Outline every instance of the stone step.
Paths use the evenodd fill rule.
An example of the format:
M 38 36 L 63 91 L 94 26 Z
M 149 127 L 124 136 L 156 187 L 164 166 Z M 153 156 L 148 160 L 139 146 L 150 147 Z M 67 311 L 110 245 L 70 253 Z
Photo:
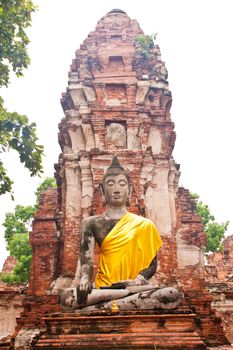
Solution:
M 77 333 L 94 333 L 98 332 L 105 333 L 113 332 L 118 333 L 139 332 L 147 332 L 159 330 L 160 333 L 169 331 L 172 332 L 186 332 L 195 329 L 194 322 L 195 314 L 170 314 L 148 315 L 117 315 L 95 316 L 76 316 L 75 314 L 70 316 L 54 317 L 47 317 L 43 318 L 44 321 L 50 334 L 59 334 L 61 331 L 63 335 L 69 333 L 72 329 L 72 334 Z
M 233 345 L 222 345 L 220 346 L 208 348 L 206 349 L 209 350 L 233 350 Z
M 66 335 L 64 334 L 56 336 L 55 335 L 51 336 L 46 335 L 41 337 L 37 343 L 32 349 L 37 350 L 43 349 L 50 350 L 54 349 L 58 350 L 63 349 L 78 349 L 82 350 L 87 349 L 93 350 L 94 349 L 141 349 L 139 350 L 148 349 L 170 349 L 175 350 L 188 349 L 197 350 L 206 349 L 206 347 L 201 340 L 196 332 L 187 333 L 179 332 L 171 334 L 172 333 L 163 333 L 154 332 L 150 333 L 146 333 L 140 334 L 136 333 L 104 334 L 86 334 Z

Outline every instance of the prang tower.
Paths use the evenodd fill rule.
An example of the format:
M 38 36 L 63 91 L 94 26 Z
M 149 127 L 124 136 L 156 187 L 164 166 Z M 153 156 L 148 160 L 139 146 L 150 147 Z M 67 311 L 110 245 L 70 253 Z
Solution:
M 166 67 L 161 58 L 159 46 L 151 44 L 143 51 L 138 37 L 146 39 L 136 20 L 130 19 L 124 11 L 115 9 L 103 17 L 78 50 L 70 68 L 68 86 L 61 100 L 65 116 L 59 125 L 59 141 L 62 152 L 55 167 L 58 191 L 50 189 L 42 196 L 39 208 L 36 214 L 30 239 L 33 253 L 29 289 L 29 293 L 25 300 L 25 310 L 19 322 L 19 327 L 36 327 L 32 314 L 37 316 L 37 327 L 44 327 L 43 314 L 61 311 L 56 295 L 51 295 L 51 285 L 56 289 L 70 286 L 73 280 L 78 278 L 80 234 L 80 225 L 83 218 L 87 216 L 102 213 L 104 209 L 99 184 L 114 155 L 117 156 L 132 180 L 133 190 L 129 211 L 148 217 L 155 223 L 165 244 L 159 254 L 159 266 L 156 278 L 161 285 L 175 285 L 184 293 L 183 310 L 180 314 L 172 315 L 168 324 L 172 325 L 168 338 L 172 339 L 173 326 L 178 322 L 182 334 L 191 334 L 187 341 L 180 337 L 187 348 L 192 349 L 204 346 L 201 339 L 205 339 L 214 344 L 224 340 L 219 322 L 211 308 L 211 297 L 205 287 L 204 272 L 204 254 L 205 236 L 200 218 L 196 213 L 194 201 L 189 197 L 189 192 L 178 185 L 180 173 L 179 168 L 172 157 L 175 140 L 174 124 L 171 119 L 170 111 L 172 99 L 168 84 Z M 50 318 L 47 330 L 49 339 L 53 325 L 63 321 Z M 161 339 L 156 342 L 152 331 L 151 344 L 168 344 Z M 168 319 L 163 316 L 165 332 Z M 74 327 L 70 318 L 71 333 Z M 131 348 L 137 348 L 135 342 Z M 99 258 L 96 252 L 96 263 Z M 162 325 L 158 321 L 157 328 Z M 58 329 L 63 330 L 61 324 Z

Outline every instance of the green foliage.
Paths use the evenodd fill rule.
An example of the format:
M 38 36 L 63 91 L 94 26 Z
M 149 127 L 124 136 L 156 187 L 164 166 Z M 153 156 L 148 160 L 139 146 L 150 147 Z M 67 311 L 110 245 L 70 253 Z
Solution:
M 29 39 L 26 33 L 26 29 L 31 25 L 31 16 L 36 8 L 31 0 L 0 0 L 0 87 L 4 86 L 8 86 L 10 79 L 10 72 L 13 71 L 18 77 L 23 75 L 23 70 L 28 67 L 30 61 L 27 50 Z M 15 112 L 11 113 L 5 108 L 3 99 L 0 96 L 0 153 L 5 152 L 12 149 L 18 152 L 21 163 L 30 171 L 31 176 L 42 174 L 42 164 L 43 146 L 37 144 L 36 127 L 36 123 L 29 123 L 28 118 Z M 7 213 L 3 226 L 5 227 L 5 237 L 10 254 L 17 258 L 18 263 L 13 273 L 2 276 L 3 280 L 11 282 L 23 282 L 28 280 L 30 262 L 31 260 L 31 251 L 28 240 L 28 230 L 35 210 L 35 206 L 24 206 L 16 205 L 14 213 Z M 13 182 L 9 177 L 3 163 L 0 158 L 0 195 L 10 191 L 12 196 L 12 188 Z
M 25 30 L 31 25 L 31 16 L 36 8 L 31 0 L 0 0 L 0 86 L 8 86 L 10 77 L 10 71 L 12 71 L 18 76 L 23 76 L 23 69 L 28 67 L 30 60 L 27 51 L 27 47 L 29 40 Z M 11 113 L 7 111 L 3 104 L 3 100 L 0 96 L 0 153 L 13 149 L 18 152 L 20 160 L 29 171 L 32 176 L 41 174 L 42 170 L 42 163 L 43 147 L 37 144 L 36 127 L 36 123 L 29 123 L 28 118 L 15 112 Z M 13 182 L 9 177 L 0 158 L 0 195 L 9 192 L 12 194 L 12 186 Z
M 9 77 L 11 68 L 15 72 L 16 76 L 23 76 L 23 69 L 28 67 L 30 61 L 27 50 L 27 46 L 29 43 L 29 39 L 26 33 L 26 29 L 31 25 L 31 16 L 36 8 L 31 0 L 0 0 L 0 86 L 7 86 L 9 82 Z
M 1 274 L 0 279 L 8 283 L 14 283 L 27 282 L 29 278 L 30 267 L 31 259 L 31 248 L 29 244 L 29 237 L 28 232 L 30 228 L 33 216 L 36 210 L 40 194 L 44 191 L 49 187 L 56 187 L 55 179 L 53 178 L 47 177 L 38 187 L 35 193 L 36 195 L 36 202 L 35 206 L 26 206 L 16 205 L 14 212 L 5 214 L 5 220 L 3 224 L 5 228 L 4 236 L 7 243 L 7 248 L 12 256 L 16 258 L 18 262 L 12 274 Z
M 9 212 L 5 214 L 5 219 L 3 223 L 4 228 L 5 226 L 5 231 L 4 236 L 7 243 L 7 249 L 10 250 L 10 245 L 11 241 L 15 235 L 20 234 L 27 234 L 28 230 L 29 230 L 32 219 L 32 217 L 35 212 L 35 207 L 33 206 L 26 206 L 16 205 L 13 213 Z M 14 254 L 10 254 L 14 256 L 16 255 Z
M 29 244 L 28 243 L 28 233 L 18 233 L 14 234 L 9 244 L 9 249 L 10 255 L 15 257 L 18 260 L 25 256 L 29 256 L 31 253 L 31 248 Z
M 200 216 L 201 216 L 204 227 L 204 231 L 206 231 L 209 223 L 215 220 L 215 218 L 210 212 L 210 210 L 207 204 L 205 204 L 201 201 L 199 199 L 199 195 L 195 194 L 191 194 L 192 198 L 194 198 L 195 199 L 197 211 Z
M 207 233 L 207 243 L 206 250 L 207 252 L 222 251 L 223 247 L 222 245 L 222 241 L 224 237 L 226 231 L 229 224 L 229 221 L 227 221 L 227 222 L 219 224 L 220 223 L 213 222 L 209 223 L 206 233 Z
M 31 259 L 31 248 L 29 244 L 28 233 L 16 233 L 18 234 L 14 234 L 10 242 L 9 247 L 10 255 L 12 255 L 16 257 L 18 261 L 18 262 L 13 272 L 12 280 L 14 280 L 17 282 L 27 282 L 29 278 L 30 267 Z
M 23 163 L 26 168 L 29 169 L 31 176 L 34 176 L 42 173 L 42 166 L 43 146 L 37 144 L 36 127 L 36 123 L 29 123 L 27 116 L 17 114 L 16 112 L 10 114 L 3 106 L 3 101 L 0 96 L 0 153 L 8 151 L 9 149 L 13 149 L 18 152 L 21 163 Z M 7 172 L 0 159 L 0 195 L 12 191 L 12 180 L 8 177 Z
M 195 194 L 191 194 L 191 198 L 195 199 L 196 204 L 197 212 L 201 217 L 203 222 L 204 230 L 206 234 L 207 238 L 206 252 L 222 251 L 222 241 L 224 237 L 226 231 L 229 224 L 229 221 L 221 223 L 216 223 L 215 218 L 211 213 L 209 207 L 205 204 L 199 199 L 199 195 Z
M 147 35 L 141 34 L 136 37 L 136 44 L 137 44 L 139 48 L 139 51 L 145 59 L 149 58 L 150 53 L 150 49 L 154 47 L 154 43 L 156 39 L 157 35 L 157 33 L 155 33 L 151 35 Z
M 6 283 L 11 284 L 16 283 L 20 283 L 21 281 L 21 279 L 13 273 L 0 273 L 0 280 Z
M 0 279 L 5 282 L 8 283 L 18 283 L 27 282 L 29 278 L 31 258 L 32 257 L 31 252 L 31 248 L 29 242 L 28 232 L 24 233 L 15 233 L 12 237 L 10 241 L 9 240 L 8 249 L 9 251 L 12 256 L 16 257 L 17 261 L 18 261 L 13 273 L 3 274 L 1 275 Z
M 36 205 L 38 205 L 39 204 L 40 194 L 44 191 L 50 187 L 54 188 L 58 187 L 57 186 L 55 178 L 51 177 L 46 177 L 48 178 L 45 178 L 43 182 L 39 185 L 35 193 L 36 197 Z

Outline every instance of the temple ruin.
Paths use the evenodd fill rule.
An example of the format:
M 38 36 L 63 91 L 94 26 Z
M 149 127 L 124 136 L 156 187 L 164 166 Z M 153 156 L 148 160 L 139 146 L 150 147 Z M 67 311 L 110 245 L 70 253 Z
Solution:
M 149 46 L 146 54 L 142 52 L 137 36 L 144 34 L 136 20 L 131 20 L 123 10 L 114 9 L 104 16 L 77 51 L 69 72 L 68 87 L 61 100 L 64 116 L 59 125 L 59 142 L 62 151 L 55 166 L 58 189 L 49 189 L 42 196 L 34 221 L 30 238 L 33 254 L 28 292 L 23 302 L 23 309 L 11 342 L 11 348 L 20 349 L 30 343 L 32 349 L 155 349 L 205 349 L 210 345 L 214 346 L 228 344 L 220 318 L 210 305 L 214 298 L 207 288 L 205 279 L 204 252 L 206 240 L 201 220 L 196 212 L 194 200 L 190 196 L 189 191 L 179 186 L 180 167 L 172 157 L 176 136 L 170 112 L 172 97 L 167 78 L 167 71 L 157 44 Z M 77 267 L 79 263 L 80 225 L 83 218 L 104 212 L 99 184 L 115 153 L 132 180 L 133 190 L 129 211 L 150 218 L 156 225 L 165 244 L 159 254 L 159 268 L 154 280 L 162 286 L 170 285 L 178 288 L 184 295 L 182 304 L 178 310 L 169 313 L 164 311 L 123 313 L 116 316 L 106 315 L 89 315 L 80 317 L 77 313 L 63 313 L 58 301 L 59 290 L 72 285 L 73 281 L 78 279 Z M 98 262 L 98 251 L 96 251 L 96 266 Z

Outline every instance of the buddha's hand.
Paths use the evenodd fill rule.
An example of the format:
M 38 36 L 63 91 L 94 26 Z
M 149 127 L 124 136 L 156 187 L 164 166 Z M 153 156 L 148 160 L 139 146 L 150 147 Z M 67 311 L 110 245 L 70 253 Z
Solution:
M 133 280 L 128 280 L 127 286 L 139 286 L 148 284 L 148 280 L 143 276 L 140 274 L 138 274 L 136 278 Z
M 89 276 L 82 276 L 79 283 L 77 287 L 77 301 L 78 305 L 86 305 L 87 299 L 88 294 L 91 293 L 92 289 L 92 283 L 88 277 Z
M 77 289 L 81 292 L 86 291 L 84 292 L 91 293 L 92 289 L 92 282 L 91 282 L 89 277 L 85 275 L 83 276 L 82 276 L 77 287 Z

